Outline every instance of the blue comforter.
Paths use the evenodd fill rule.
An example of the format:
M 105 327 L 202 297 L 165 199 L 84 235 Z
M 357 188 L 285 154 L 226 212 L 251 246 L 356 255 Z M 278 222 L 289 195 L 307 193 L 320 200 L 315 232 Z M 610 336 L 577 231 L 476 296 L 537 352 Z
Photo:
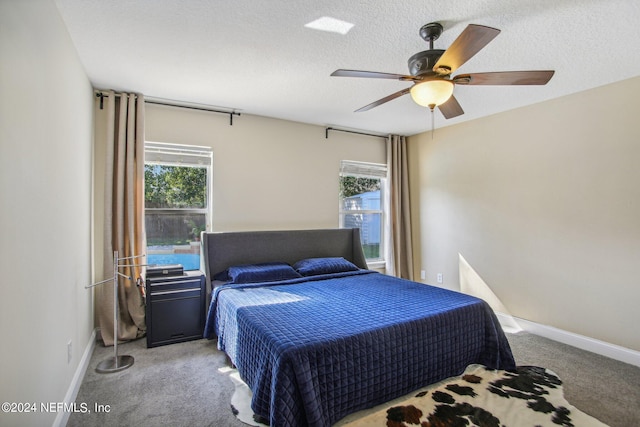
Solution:
M 271 426 L 329 426 L 350 413 L 382 403 L 448 377 L 461 374 L 468 365 L 476 363 L 497 369 L 515 369 L 515 363 L 507 340 L 491 308 L 481 299 L 448 290 L 364 270 L 360 271 L 269 283 L 219 286 L 213 293 L 205 330 L 205 338 L 218 337 L 218 348 L 226 352 L 253 393 L 252 410 L 270 421 Z

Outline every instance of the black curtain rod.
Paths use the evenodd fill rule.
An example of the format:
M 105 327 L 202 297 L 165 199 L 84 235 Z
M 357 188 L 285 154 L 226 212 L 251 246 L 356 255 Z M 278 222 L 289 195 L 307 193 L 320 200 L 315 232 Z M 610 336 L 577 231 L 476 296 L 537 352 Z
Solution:
M 198 107 L 181 105 L 180 104 L 161 101 L 145 99 L 145 103 L 175 107 L 211 112 L 223 114 L 228 114 L 230 119 L 230 125 L 233 125 L 233 116 L 236 115 L 240 117 L 241 113 L 233 111 L 225 111 L 202 107 Z M 104 98 L 110 96 L 101 92 L 96 93 L 96 97 L 100 98 L 100 109 L 103 110 L 103 102 Z M 121 95 L 115 92 L 114 96 L 118 97 Z
M 325 139 L 328 139 L 329 131 L 336 131 L 350 133 L 362 135 L 366 136 L 377 137 L 386 139 L 388 137 L 384 135 L 379 135 L 361 132 L 346 130 L 338 129 L 330 127 L 326 127 L 328 128 L 325 128 Z
M 166 102 L 162 101 L 150 100 L 145 99 L 146 104 L 147 103 L 159 105 L 170 106 L 189 109 L 201 111 L 214 112 L 214 113 L 227 114 L 229 115 L 230 123 L 231 127 L 233 124 L 233 116 L 236 115 L 240 117 L 241 113 L 233 111 L 225 111 L 202 107 L 187 106 L 173 103 Z

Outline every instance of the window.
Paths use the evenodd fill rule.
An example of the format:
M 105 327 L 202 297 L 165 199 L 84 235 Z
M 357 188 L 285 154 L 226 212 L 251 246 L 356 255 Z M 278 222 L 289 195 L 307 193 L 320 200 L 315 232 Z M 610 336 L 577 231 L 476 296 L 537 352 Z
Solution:
M 386 165 L 349 161 L 342 161 L 340 171 L 340 205 L 339 212 L 341 228 L 360 228 L 362 245 L 368 263 L 384 262 L 384 229 L 386 198 L 385 190 L 387 171 Z
M 145 142 L 145 223 L 147 243 L 147 264 L 182 264 L 185 270 L 198 270 L 200 266 L 200 232 L 211 229 L 211 207 L 212 153 L 211 148 L 150 142 Z

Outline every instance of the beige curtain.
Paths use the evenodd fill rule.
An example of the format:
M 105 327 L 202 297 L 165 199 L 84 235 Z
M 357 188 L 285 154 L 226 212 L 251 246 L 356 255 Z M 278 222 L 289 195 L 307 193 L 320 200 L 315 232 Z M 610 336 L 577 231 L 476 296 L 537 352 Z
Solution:
M 116 250 L 119 258 L 137 256 L 145 252 L 144 214 L 144 100 L 142 95 L 109 92 L 105 105 L 107 117 L 106 132 L 106 162 L 105 175 L 104 278 L 113 277 L 113 255 Z M 144 302 L 135 281 L 120 277 L 118 284 L 118 341 L 125 341 L 142 337 L 146 331 Z M 107 282 L 104 286 L 100 286 L 96 293 L 96 298 L 101 335 L 105 345 L 114 345 L 114 309 L 113 282 Z M 142 271 L 141 267 L 124 267 L 120 272 L 135 279 L 141 276 Z M 120 264 L 144 263 L 145 258 L 138 258 L 128 262 L 123 260 Z
M 395 276 L 413 280 L 413 263 L 410 201 L 408 167 L 406 138 L 404 136 L 390 135 L 387 140 L 387 158 L 389 202 L 388 210 L 389 214 L 389 224 L 386 235 L 387 240 L 386 273 Z

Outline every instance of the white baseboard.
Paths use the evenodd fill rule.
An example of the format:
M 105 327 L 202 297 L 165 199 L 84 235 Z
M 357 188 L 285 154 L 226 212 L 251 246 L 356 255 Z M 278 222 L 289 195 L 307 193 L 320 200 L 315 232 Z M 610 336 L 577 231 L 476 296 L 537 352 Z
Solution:
M 75 400 L 82 382 L 95 347 L 97 332 L 97 328 L 94 329 L 78 366 L 64 398 L 64 404 L 71 405 Z M 70 411 L 59 411 L 52 426 L 55 427 L 65 427 L 68 421 L 70 415 Z
M 592 338 L 556 328 L 523 319 L 500 313 L 496 313 L 498 319 L 506 332 L 515 332 L 522 330 L 575 347 L 598 354 L 620 361 L 640 367 L 640 352 Z

